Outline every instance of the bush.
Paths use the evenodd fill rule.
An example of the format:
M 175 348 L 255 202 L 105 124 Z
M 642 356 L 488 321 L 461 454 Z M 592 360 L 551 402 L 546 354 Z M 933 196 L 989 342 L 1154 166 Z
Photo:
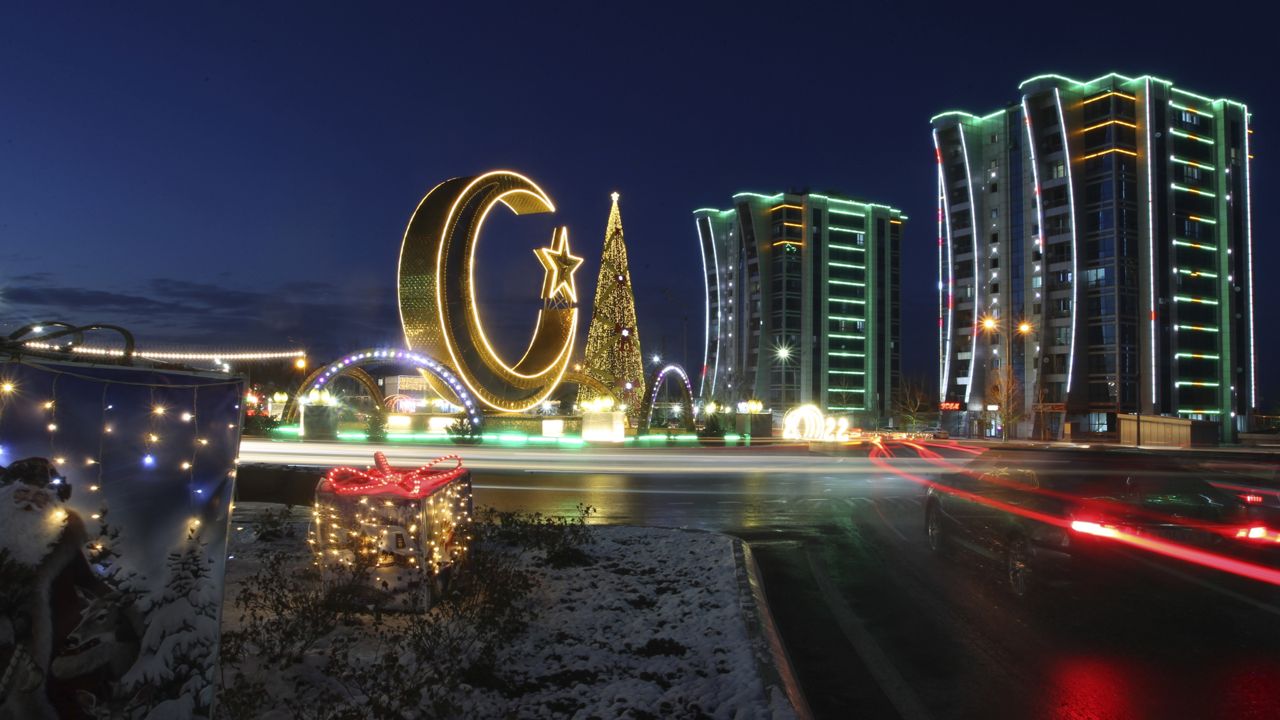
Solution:
M 536 585 L 536 575 L 522 556 L 543 551 L 547 565 L 591 563 L 582 548 L 592 540 L 587 522 L 595 509 L 579 504 L 576 516 L 561 518 L 481 509 L 468 529 L 472 539 L 465 560 L 430 610 L 391 615 L 352 602 L 368 585 L 368 568 L 355 567 L 336 583 L 323 584 L 316 569 L 297 570 L 296 553 L 279 550 L 267 551 L 260 571 L 246 581 L 234 600 L 242 618 L 238 628 L 223 633 L 222 674 L 224 680 L 217 710 L 219 719 L 256 718 L 276 710 L 300 719 L 353 720 L 457 716 L 470 685 L 502 689 L 512 687 L 497 660 L 499 651 L 523 632 L 529 621 L 527 597 Z M 277 698 L 268 682 L 283 678 L 294 687 L 290 698 Z
M 459 419 L 449 426 L 446 430 L 452 441 L 457 444 L 477 444 L 482 440 L 480 430 L 466 417 Z
M 537 512 L 530 514 L 514 512 L 499 512 L 491 508 L 479 510 L 476 538 L 493 540 L 509 546 L 545 551 L 545 564 L 555 567 L 581 566 L 590 565 L 593 561 L 583 548 L 590 540 L 589 518 L 596 513 L 596 508 L 579 503 L 573 516 L 547 516 Z
M 718 414 L 713 413 L 709 415 L 703 427 L 698 433 L 699 437 L 714 438 L 723 438 L 725 434 L 725 430 Z
M 246 414 L 243 424 L 243 434 L 249 436 L 258 436 L 262 437 L 269 436 L 271 431 L 281 425 L 279 420 L 265 413 L 256 413 L 254 414 Z
M 376 408 L 366 417 L 366 428 L 367 440 L 375 442 L 385 442 L 387 438 L 387 412 L 381 408 Z

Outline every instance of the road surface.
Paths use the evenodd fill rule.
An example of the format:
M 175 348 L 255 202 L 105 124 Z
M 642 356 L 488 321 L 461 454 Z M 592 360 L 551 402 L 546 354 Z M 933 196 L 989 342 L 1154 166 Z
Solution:
M 943 561 L 928 552 L 923 526 L 924 487 L 910 477 L 937 477 L 938 468 L 921 461 L 907 446 L 895 445 L 891 461 L 873 462 L 864 450 L 851 457 L 802 452 L 706 450 L 588 451 L 462 450 L 473 473 L 476 504 L 549 513 L 572 513 L 579 503 L 596 507 L 595 522 L 699 528 L 736 534 L 750 542 L 762 570 L 770 603 L 812 709 L 818 718 L 1280 718 L 1280 595 L 1275 588 L 1192 568 L 1154 564 L 1130 583 L 1064 589 L 1041 603 L 1018 602 L 1002 588 L 994 570 L 966 557 Z M 245 443 L 243 461 L 368 464 L 369 447 L 342 443 L 317 449 Z M 393 462 L 405 465 L 440 454 L 440 449 L 391 447 Z M 938 451 L 961 466 L 974 456 L 960 447 Z M 241 477 L 248 482 L 261 470 L 246 464 Z

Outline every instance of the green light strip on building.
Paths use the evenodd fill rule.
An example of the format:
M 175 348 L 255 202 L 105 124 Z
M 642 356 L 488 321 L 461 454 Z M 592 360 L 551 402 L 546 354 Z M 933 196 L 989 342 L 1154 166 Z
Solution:
M 1188 219 L 1193 221 L 1216 225 L 1218 223 L 1215 219 L 1203 217 L 1195 215 L 1188 215 Z
M 834 302 L 839 302 L 843 303 L 865 305 L 867 301 L 860 299 L 855 299 L 836 297 L 829 297 L 829 301 Z
M 850 334 L 838 333 L 829 333 L 829 337 L 833 338 L 848 339 L 861 340 L 865 340 L 865 335 Z
M 838 232 L 854 234 L 859 234 L 865 231 L 863 231 L 831 225 L 830 224 L 829 230 L 833 232 Z
M 1207 164 L 1183 159 L 1176 156 L 1171 156 L 1170 159 L 1174 163 L 1186 165 L 1206 170 L 1213 171 L 1216 169 L 1214 166 Z
M 1215 327 L 1187 325 L 1175 325 L 1176 329 L 1195 331 L 1218 333 L 1219 329 Z
M 1170 129 L 1170 133 L 1175 136 L 1195 140 L 1205 144 L 1214 144 L 1214 140 L 1182 131 L 1175 129 Z
M 843 357 L 865 357 L 865 353 L 858 353 L 842 351 L 831 351 L 828 353 L 830 356 Z
M 1220 387 L 1220 382 L 1202 381 L 1175 381 L 1175 387 L 1189 386 L 1200 387 Z
M 1214 278 L 1219 277 L 1216 273 L 1208 271 L 1194 270 L 1183 268 L 1178 268 L 1177 271 L 1180 274 L 1192 276 L 1202 276 Z
M 830 410 L 840 410 L 844 411 L 859 410 L 866 410 L 865 406 L 838 406 L 832 405 L 827 407 Z
M 857 317 L 838 315 L 828 315 L 829 319 L 835 320 L 852 321 L 863 321 L 866 319 L 862 317 Z
M 836 208 L 829 208 L 828 210 L 831 214 L 835 214 L 860 217 L 866 218 L 865 214 Z
M 849 388 L 829 387 L 827 391 L 832 393 L 836 392 L 859 394 L 865 394 L 866 390 L 865 388 Z
M 1214 354 L 1203 354 L 1184 352 L 1175 353 L 1175 358 L 1187 358 L 1213 360 L 1220 360 L 1220 355 Z
M 837 280 L 833 279 L 828 282 L 833 285 L 851 286 L 858 287 L 866 287 L 864 282 Z
M 1186 302 L 1202 304 L 1215 305 L 1219 304 L 1217 300 L 1206 298 L 1200 298 L 1180 295 L 1176 295 L 1173 299 L 1177 302 Z
M 1177 183 L 1171 183 L 1172 189 L 1180 191 L 1192 193 L 1213 198 L 1216 197 L 1215 193 L 1201 190 L 1181 185 Z
M 828 243 L 828 248 L 846 251 L 865 252 L 865 247 L 860 247 L 847 245 L 834 243 Z
M 811 193 L 810 196 L 828 201 L 830 203 L 838 203 L 858 207 L 867 207 L 872 204 L 833 197 L 815 193 Z
M 1211 104 L 1215 102 L 1213 99 L 1188 91 L 1182 89 L 1178 87 L 1171 87 L 1172 92 L 1176 92 L 1185 96 L 1194 98 Z
M 1174 239 L 1172 242 L 1174 246 L 1180 246 L 1189 247 L 1202 250 L 1215 251 L 1218 249 L 1214 246 Z
M 839 267 L 844 268 L 864 270 L 866 269 L 865 265 L 861 265 L 853 264 L 832 261 L 828 264 L 833 267 Z
M 783 193 L 778 193 L 774 195 L 764 195 L 759 193 L 749 192 L 742 192 L 732 195 L 735 199 L 739 197 L 746 196 L 758 198 L 770 202 L 780 199 L 784 197 Z
M 829 370 L 827 374 L 836 375 L 865 375 L 865 371 L 836 370 Z
M 1212 113 L 1205 112 L 1196 108 L 1183 105 L 1169 100 L 1169 106 L 1180 110 L 1188 111 L 1201 116 L 1208 117 L 1213 117 Z

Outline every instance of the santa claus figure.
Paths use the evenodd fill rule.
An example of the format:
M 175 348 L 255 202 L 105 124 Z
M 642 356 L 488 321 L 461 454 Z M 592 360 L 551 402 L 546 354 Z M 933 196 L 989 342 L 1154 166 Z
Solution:
M 0 720 L 26 720 L 81 716 L 74 703 L 69 705 L 50 684 L 51 660 L 80 620 L 81 604 L 86 593 L 102 590 L 82 552 L 88 536 L 81 518 L 64 505 L 71 489 L 47 460 L 35 459 L 17 462 L 0 475 Z

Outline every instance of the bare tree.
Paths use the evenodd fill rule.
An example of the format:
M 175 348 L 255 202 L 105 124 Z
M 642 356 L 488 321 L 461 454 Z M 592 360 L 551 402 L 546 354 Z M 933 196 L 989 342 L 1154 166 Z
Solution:
M 899 422 L 911 430 L 917 429 L 919 425 L 931 418 L 935 414 L 934 400 L 924 383 L 919 378 L 903 378 L 900 384 L 894 399 L 893 410 Z
M 996 415 L 1002 425 L 1002 439 L 1009 439 L 1009 429 L 1023 418 L 1023 397 L 1021 384 L 1015 374 L 1012 365 L 1006 363 L 992 369 L 988 374 L 988 382 L 985 396 L 988 402 L 997 406 Z

